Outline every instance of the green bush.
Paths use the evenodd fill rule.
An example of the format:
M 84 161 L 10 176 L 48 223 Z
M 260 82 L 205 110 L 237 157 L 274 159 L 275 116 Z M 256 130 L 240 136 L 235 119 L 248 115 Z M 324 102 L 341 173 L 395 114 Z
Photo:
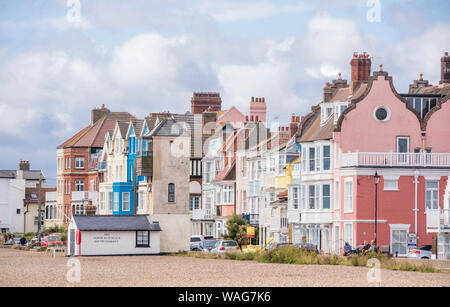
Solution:
M 61 226 L 61 227 L 60 227 L 56 225 L 53 226 L 48 228 L 44 228 L 42 231 L 42 233 L 66 233 L 67 231 L 67 229 Z

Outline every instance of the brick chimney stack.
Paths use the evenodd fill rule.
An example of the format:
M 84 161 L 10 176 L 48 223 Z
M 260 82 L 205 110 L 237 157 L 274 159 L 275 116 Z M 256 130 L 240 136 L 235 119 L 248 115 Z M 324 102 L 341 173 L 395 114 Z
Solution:
M 330 83 L 326 82 L 324 87 L 323 90 L 323 102 L 329 102 L 331 97 L 333 93 L 333 89 L 332 91 Z
M 25 171 L 29 171 L 30 169 L 30 165 L 29 161 L 21 160 L 19 164 L 19 170 Z
M 371 62 L 370 55 L 365 53 L 361 54 L 354 53 L 353 57 L 350 63 L 351 65 L 351 79 L 350 88 L 352 92 L 358 87 L 361 83 L 368 82 L 370 76 L 371 68 Z
M 266 112 L 267 108 L 264 97 L 260 98 L 255 97 L 251 97 L 251 99 L 249 109 L 249 113 L 250 121 L 253 121 L 253 119 L 256 119 L 256 121 L 260 121 L 264 123 L 266 123 Z
M 300 116 L 296 116 L 294 112 L 291 117 L 291 121 L 289 125 L 289 127 L 290 137 L 294 136 L 296 133 L 298 129 L 300 122 Z
M 201 114 L 205 111 L 212 112 L 216 112 L 221 111 L 221 107 L 222 101 L 220 95 L 220 93 L 216 92 L 194 92 L 191 98 L 191 114 Z
M 110 110 L 106 108 L 104 104 L 102 104 L 101 108 L 96 108 L 91 111 L 91 124 L 93 124 L 106 115 L 110 114 Z
M 441 79 L 439 83 L 439 84 L 450 83 L 450 57 L 448 54 L 448 52 L 445 52 L 443 57 L 441 59 Z

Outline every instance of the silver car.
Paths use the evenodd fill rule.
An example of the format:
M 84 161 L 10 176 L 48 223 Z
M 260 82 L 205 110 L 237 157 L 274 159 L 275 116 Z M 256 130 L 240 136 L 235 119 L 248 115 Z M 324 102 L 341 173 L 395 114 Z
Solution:
M 431 259 L 432 253 L 432 246 L 430 245 L 425 245 L 419 248 L 415 248 L 410 250 L 407 255 L 408 258 L 425 259 Z
M 218 242 L 217 240 L 215 247 L 210 251 L 213 252 L 223 253 L 226 252 L 234 252 L 241 251 L 239 246 L 237 242 L 233 240 L 219 240 Z

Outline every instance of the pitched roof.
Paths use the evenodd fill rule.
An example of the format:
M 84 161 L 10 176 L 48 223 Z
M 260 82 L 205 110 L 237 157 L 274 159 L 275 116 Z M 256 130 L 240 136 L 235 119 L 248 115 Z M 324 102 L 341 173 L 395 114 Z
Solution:
M 109 131 L 111 134 L 115 125 L 116 120 L 124 121 L 128 121 L 136 118 L 127 112 L 111 112 L 98 120 L 93 124 L 91 124 L 80 131 L 68 140 L 56 147 L 58 148 L 77 147 L 96 147 L 101 148 L 104 144 L 104 139 L 107 131 Z
M 325 140 L 332 139 L 334 128 L 335 127 L 334 120 L 334 115 L 330 116 L 323 126 L 320 125 L 321 119 L 319 113 L 317 113 L 309 128 L 301 137 L 299 142 L 309 142 L 319 140 Z
M 16 171 L 14 170 L 0 170 L 0 178 L 9 178 L 14 179 L 16 176 Z
M 233 157 L 232 163 L 230 167 L 225 167 L 223 170 L 219 171 L 215 178 L 214 177 L 213 181 L 235 180 L 236 178 L 236 171 L 235 160 Z
M 191 135 L 189 133 L 182 124 L 177 122 L 175 119 L 171 118 L 164 118 L 162 122 L 158 126 L 152 134 L 152 135 L 157 136 L 187 136 Z
M 84 231 L 134 231 L 138 230 L 161 231 L 161 229 L 158 222 L 150 222 L 149 215 L 73 215 L 73 218 L 78 229 Z
M 446 83 L 443 83 L 443 84 L 432 86 L 424 87 L 419 89 L 417 93 L 418 94 L 431 94 L 446 95 L 450 95 L 450 84 Z

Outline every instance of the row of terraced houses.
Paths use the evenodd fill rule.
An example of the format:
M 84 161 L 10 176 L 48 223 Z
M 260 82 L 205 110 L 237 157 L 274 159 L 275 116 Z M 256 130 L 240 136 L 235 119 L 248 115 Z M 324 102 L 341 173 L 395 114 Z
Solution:
M 246 112 L 232 106 L 224 110 L 219 93 L 194 92 L 191 98 L 191 110 L 183 114 L 151 113 L 141 120 L 126 112 L 114 112 L 103 106 L 92 111 L 90 124 L 57 147 L 57 213 L 45 221 L 46 225 L 68 225 L 73 215 L 149 215 L 161 228 L 161 252 L 188 250 L 190 235 L 210 235 L 218 238 L 227 233 L 226 221 L 234 214 L 242 216 L 259 229 L 259 244 L 264 247 L 273 242 L 307 242 L 316 245 L 320 251 L 341 254 L 345 241 L 354 246 L 375 238 L 375 205 L 377 209 L 377 246 L 386 246 L 392 255 L 405 256 L 410 245 L 436 245 L 439 258 L 450 258 L 450 57 L 447 52 L 441 59 L 441 76 L 439 84 L 432 85 L 421 76 L 410 85 L 408 93 L 398 93 L 394 87 L 392 77 L 380 66 L 372 72 L 371 56 L 355 53 L 350 62 L 351 80 L 342 80 L 341 75 L 324 86 L 319 104 L 313 105 L 309 114 L 292 114 L 290 122 L 284 125 L 267 122 L 267 105 L 264 97 L 251 97 Z

